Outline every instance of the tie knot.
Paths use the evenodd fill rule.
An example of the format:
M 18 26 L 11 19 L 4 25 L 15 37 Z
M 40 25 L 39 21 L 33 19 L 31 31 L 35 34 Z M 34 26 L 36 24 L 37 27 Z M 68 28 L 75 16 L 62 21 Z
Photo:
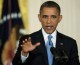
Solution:
M 48 37 L 49 45 L 52 46 L 53 46 L 53 44 L 51 40 L 52 36 L 50 34 Z
M 51 40 L 52 36 L 50 34 L 48 37 L 48 40 Z

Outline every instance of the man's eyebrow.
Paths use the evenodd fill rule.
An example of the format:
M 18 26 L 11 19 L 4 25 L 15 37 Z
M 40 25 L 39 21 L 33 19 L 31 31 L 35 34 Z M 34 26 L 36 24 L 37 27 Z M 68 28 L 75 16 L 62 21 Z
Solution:
M 49 15 L 52 16 L 58 16 L 56 15 Z M 42 15 L 45 16 L 50 16 L 48 15 Z
M 48 17 L 48 15 L 43 15 L 43 17 Z
M 50 15 L 55 18 L 58 16 L 54 15 Z

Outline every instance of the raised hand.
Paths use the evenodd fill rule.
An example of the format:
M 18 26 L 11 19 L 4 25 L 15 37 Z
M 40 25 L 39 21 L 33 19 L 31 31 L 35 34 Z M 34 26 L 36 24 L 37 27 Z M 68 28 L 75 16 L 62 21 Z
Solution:
M 27 54 L 28 53 L 33 50 L 38 46 L 41 44 L 39 43 L 34 44 L 36 45 L 32 45 L 31 38 L 30 36 L 29 38 L 22 41 L 23 44 L 21 45 L 22 49 L 22 55 L 26 56 Z

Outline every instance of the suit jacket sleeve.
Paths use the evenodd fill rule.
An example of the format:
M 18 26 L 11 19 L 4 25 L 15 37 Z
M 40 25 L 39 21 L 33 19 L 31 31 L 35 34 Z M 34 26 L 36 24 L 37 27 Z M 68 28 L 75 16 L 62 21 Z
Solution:
M 72 50 L 71 48 L 70 57 L 70 65 L 79 65 L 79 61 L 78 52 L 78 48 L 76 42 L 77 41 L 73 41 Z
M 19 46 L 15 55 L 12 62 L 13 64 L 14 65 L 24 65 L 25 63 L 26 62 L 22 63 L 21 56 L 21 51 L 22 49 L 20 45 L 21 45 L 23 40 L 29 37 L 29 35 L 26 35 L 21 37 L 19 42 Z

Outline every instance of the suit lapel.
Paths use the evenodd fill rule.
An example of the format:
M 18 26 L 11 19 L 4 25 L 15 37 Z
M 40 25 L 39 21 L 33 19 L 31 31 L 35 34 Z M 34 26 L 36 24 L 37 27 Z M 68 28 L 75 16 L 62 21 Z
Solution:
M 43 60 L 45 64 L 43 65 L 48 65 L 48 61 L 47 52 L 45 45 L 44 38 L 42 34 L 42 31 L 40 29 L 39 33 L 39 37 L 38 35 L 39 39 L 39 40 L 41 44 L 39 47 L 41 54 L 42 52 L 43 58 L 45 60 Z
M 63 35 L 58 32 L 57 31 L 57 36 L 56 45 L 56 49 L 58 49 L 59 50 L 61 46 L 62 42 L 64 45 Z
M 62 39 L 61 35 L 57 32 L 56 44 L 56 49 L 59 49 L 60 45 L 61 42 L 62 44 Z
M 58 32 L 57 31 L 56 42 L 56 46 L 55 51 L 56 49 L 57 54 L 59 54 L 59 50 L 60 50 L 61 43 L 63 43 L 63 36 Z M 53 61 L 53 65 L 57 65 L 56 61 L 54 59 Z

